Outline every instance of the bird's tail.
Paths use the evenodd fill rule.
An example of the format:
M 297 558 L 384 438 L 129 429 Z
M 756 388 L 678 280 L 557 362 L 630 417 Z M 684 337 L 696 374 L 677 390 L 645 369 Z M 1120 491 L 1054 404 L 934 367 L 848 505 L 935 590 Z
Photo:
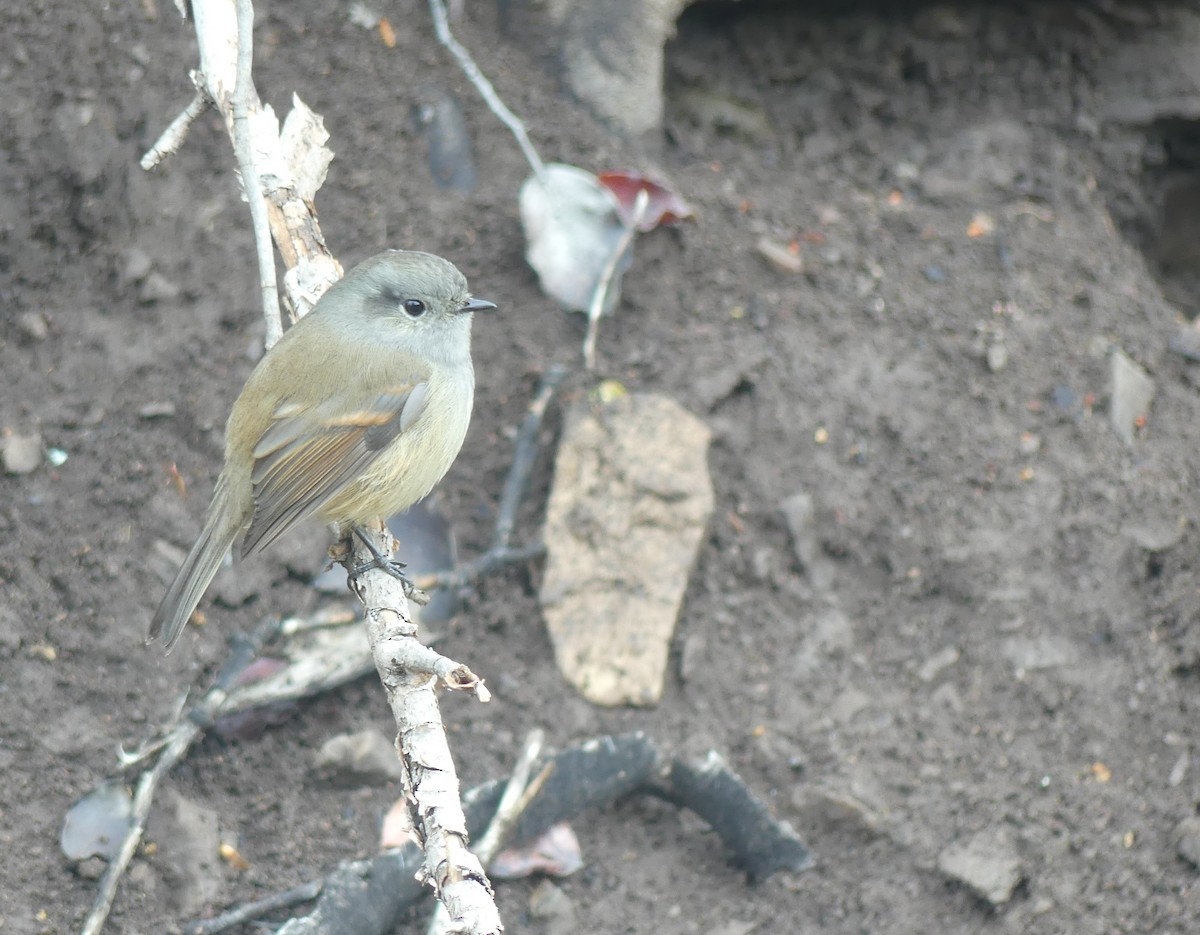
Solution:
M 228 522 L 224 509 L 211 510 L 204 528 L 159 605 L 151 622 L 147 642 L 162 641 L 165 652 L 169 652 L 181 635 L 186 624 L 213 578 L 239 531 L 237 522 Z

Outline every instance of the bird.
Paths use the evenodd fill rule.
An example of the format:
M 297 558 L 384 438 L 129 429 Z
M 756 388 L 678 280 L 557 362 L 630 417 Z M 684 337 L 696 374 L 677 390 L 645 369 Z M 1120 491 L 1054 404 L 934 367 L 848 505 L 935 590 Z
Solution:
M 390 250 L 362 262 L 326 291 L 309 313 L 289 328 L 254 368 L 234 404 L 226 426 L 224 462 L 202 530 L 153 615 L 147 642 L 160 642 L 170 652 L 230 549 L 236 547 L 242 559 L 262 550 L 311 517 L 330 525 L 344 538 L 353 528 L 403 511 L 428 494 L 445 475 L 462 447 L 473 408 L 475 378 L 470 348 L 473 313 L 495 310 L 495 303 L 471 297 L 465 276 L 448 260 L 420 251 Z

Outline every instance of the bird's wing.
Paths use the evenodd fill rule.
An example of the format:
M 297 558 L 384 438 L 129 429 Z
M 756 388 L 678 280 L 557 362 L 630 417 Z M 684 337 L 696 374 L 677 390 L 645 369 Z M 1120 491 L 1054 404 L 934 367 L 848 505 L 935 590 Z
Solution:
M 428 383 L 412 382 L 390 388 L 364 403 L 348 406 L 334 402 L 313 410 L 284 403 L 253 451 L 254 463 L 252 476 L 255 511 L 240 548 L 243 556 L 266 547 L 299 522 L 311 516 L 359 476 L 392 441 L 415 422 L 426 406 Z

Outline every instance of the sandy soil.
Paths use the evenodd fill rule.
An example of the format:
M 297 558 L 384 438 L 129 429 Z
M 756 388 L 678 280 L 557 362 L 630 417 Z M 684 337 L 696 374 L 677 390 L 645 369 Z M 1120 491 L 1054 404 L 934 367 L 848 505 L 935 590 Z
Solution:
M 698 223 L 643 238 L 620 311 L 601 333 L 602 374 L 676 398 L 710 424 L 717 511 L 683 611 L 667 698 L 654 710 L 595 710 L 557 675 L 536 602 L 536 567 L 485 580 L 440 645 L 487 676 L 498 697 L 486 708 L 452 698 L 444 706 L 467 783 L 502 773 L 527 729 L 541 725 L 557 743 L 634 727 L 687 754 L 716 748 L 815 850 L 815 869 L 750 888 L 702 827 L 662 805 L 628 804 L 576 822 L 588 867 L 562 884 L 587 932 L 1195 932 L 1200 922 L 1197 868 L 1178 856 L 1178 824 L 1198 811 L 1195 468 L 1200 416 L 1195 366 L 1168 349 L 1182 322 L 1156 279 L 1154 201 L 1178 154 L 1170 143 L 1199 109 L 1120 111 L 1118 99 L 1160 100 L 1172 53 L 1200 31 L 1188 14 L 1147 4 L 1034 4 L 903 7 L 720 6 L 687 14 L 668 52 L 667 136 L 657 153 L 624 143 L 563 94 L 539 4 L 475 4 L 459 31 L 546 156 L 594 169 L 656 163 L 698 209 Z M 69 803 L 115 770 L 115 751 L 169 720 L 184 689 L 212 676 L 231 630 L 316 601 L 302 579 L 322 563 L 323 533 L 316 529 L 218 585 L 207 617 L 166 661 L 141 639 L 171 566 L 155 543 L 190 544 L 219 467 L 221 426 L 261 339 L 251 242 L 222 127 L 207 116 L 164 170 L 145 175 L 136 160 L 188 98 L 195 44 L 168 2 L 8 6 L 0 16 L 0 429 L 41 436 L 69 460 L 0 479 L 0 909 L 5 934 L 77 930 L 96 888 L 60 855 L 57 833 Z M 477 326 L 478 404 L 465 451 L 441 489 L 466 556 L 485 548 L 515 428 L 541 371 L 555 359 L 577 366 L 582 324 L 545 299 L 523 260 L 515 194 L 527 170 L 518 151 L 435 42 L 421 3 L 389 8 L 399 41 L 390 49 L 336 5 L 306 1 L 260 8 L 258 88 L 282 112 L 295 91 L 325 117 L 337 157 L 318 204 L 330 245 L 348 264 L 392 245 L 448 255 L 506 316 Z M 307 705 L 257 743 L 203 742 L 168 783 L 184 799 L 211 810 L 250 868 L 218 867 L 208 906 L 218 908 L 304 881 L 343 859 L 369 853 L 394 790 L 329 790 L 308 775 L 313 750 L 332 734 L 390 723 L 375 682 L 366 680 Z M 454 93 L 473 136 L 479 185 L 468 195 L 436 190 L 411 110 L 421 94 Z M 136 861 L 115 908 L 111 932 L 157 932 L 180 918 L 184 887 L 170 875 L 168 835 Z M 939 854 L 977 836 L 1018 858 L 1023 881 L 1006 904 L 993 908 L 939 871 Z M 1154 377 L 1157 396 L 1131 447 L 1108 424 L 1109 347 L 1119 347 Z M 779 506 L 798 492 L 813 497 L 818 561 L 799 566 Z M 535 537 L 548 479 L 555 414 L 518 536 Z M 540 931 L 522 882 L 499 891 L 509 931 Z M 803 274 L 777 272 L 754 249 L 760 237 L 801 244 Z M 188 484 L 186 499 L 168 475 L 173 463 Z M 148 403 L 174 414 L 146 419 Z

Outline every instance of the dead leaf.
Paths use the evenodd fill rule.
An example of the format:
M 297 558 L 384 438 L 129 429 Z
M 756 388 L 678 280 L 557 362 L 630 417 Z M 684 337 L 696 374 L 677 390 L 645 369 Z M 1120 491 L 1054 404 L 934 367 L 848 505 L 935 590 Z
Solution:
M 678 193 L 666 185 L 645 174 L 630 170 L 600 172 L 598 180 L 616 196 L 622 221 L 628 226 L 634 223 L 636 199 L 639 191 L 645 191 L 649 199 L 646 207 L 636 228 L 645 234 L 661 224 L 675 224 L 694 215 L 693 210 Z

